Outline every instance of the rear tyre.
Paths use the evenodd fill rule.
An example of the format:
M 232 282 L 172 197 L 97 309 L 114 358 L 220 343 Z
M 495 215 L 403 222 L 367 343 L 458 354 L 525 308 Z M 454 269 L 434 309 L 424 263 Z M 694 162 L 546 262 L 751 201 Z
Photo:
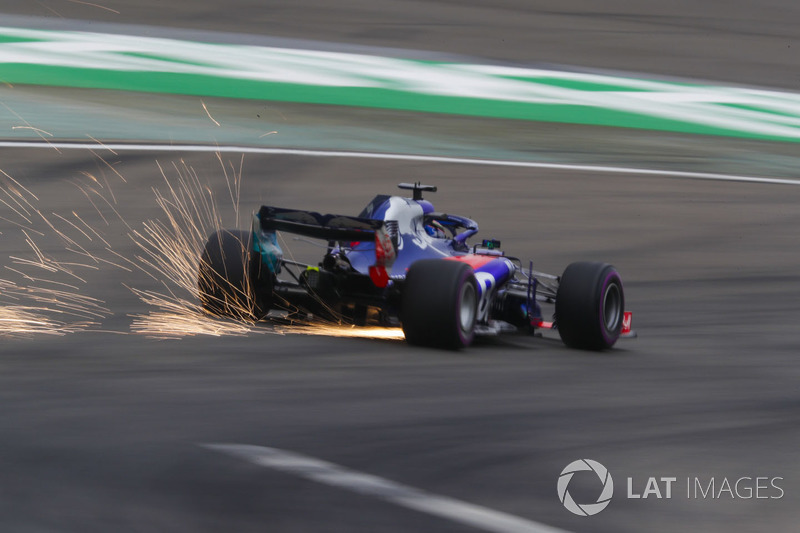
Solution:
M 466 347 L 473 341 L 477 315 L 478 293 L 474 272 L 470 266 L 461 262 L 438 259 L 416 261 L 412 264 L 407 273 L 402 300 L 400 317 L 407 342 L 416 345 L 454 349 Z
M 265 317 L 269 309 L 272 291 L 272 274 L 261 262 L 259 255 L 253 252 L 252 239 L 252 232 L 239 230 L 220 230 L 210 235 L 200 259 L 198 278 L 198 289 L 202 307 L 211 314 L 230 318 L 248 320 L 259 320 Z
M 555 318 L 560 337 L 566 345 L 574 348 L 590 350 L 601 350 L 611 348 L 619 337 L 622 325 L 624 312 L 624 294 L 621 278 L 613 266 L 604 263 L 588 262 L 577 262 L 569 265 L 562 275 L 557 293 L 555 305 Z

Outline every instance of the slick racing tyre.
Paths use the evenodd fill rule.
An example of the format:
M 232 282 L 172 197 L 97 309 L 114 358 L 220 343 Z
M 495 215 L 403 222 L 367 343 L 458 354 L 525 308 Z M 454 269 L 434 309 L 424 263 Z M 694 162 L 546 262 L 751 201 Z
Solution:
M 461 262 L 438 259 L 416 261 L 412 264 L 407 273 L 401 305 L 400 317 L 406 339 L 410 344 L 453 349 L 457 349 L 468 346 L 473 341 L 477 315 L 478 293 L 474 272 L 470 266 Z
M 272 274 L 261 263 L 260 257 L 252 251 L 252 235 L 251 231 L 233 230 L 220 230 L 209 236 L 200 260 L 198 278 L 199 297 L 203 308 L 211 314 L 230 318 L 248 320 L 260 320 L 268 313 L 272 292 Z
M 624 294 L 621 279 L 614 267 L 608 264 L 592 262 L 577 262 L 569 265 L 562 275 L 556 297 L 555 308 L 555 318 L 558 331 L 563 342 L 570 347 L 589 350 L 601 350 L 611 348 L 619 337 L 622 325 L 624 312 Z

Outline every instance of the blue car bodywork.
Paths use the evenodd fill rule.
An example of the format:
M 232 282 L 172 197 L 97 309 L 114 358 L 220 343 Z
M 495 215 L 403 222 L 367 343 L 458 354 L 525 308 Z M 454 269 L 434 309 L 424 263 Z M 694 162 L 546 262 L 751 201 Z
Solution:
M 254 216 L 251 231 L 221 230 L 210 236 L 201 258 L 198 279 L 199 295 L 205 310 L 216 315 L 262 317 L 272 310 L 279 311 L 284 320 L 320 319 L 361 325 L 402 326 L 408 343 L 456 348 L 469 345 L 475 335 L 494 334 L 510 330 L 557 329 L 564 343 L 577 348 L 598 350 L 610 348 L 620 336 L 630 336 L 631 313 L 624 311 L 624 295 L 620 276 L 612 265 L 595 262 L 572 262 L 560 277 L 542 273 L 501 251 L 499 241 L 490 239 L 474 245 L 467 242 L 479 232 L 478 223 L 466 217 L 438 212 L 421 194 L 436 191 L 435 187 L 417 184 L 400 184 L 400 188 L 413 191 L 412 197 L 378 195 L 355 217 L 264 205 Z M 286 232 L 327 242 L 322 261 L 313 266 L 284 257 L 276 232 Z M 553 320 L 545 321 L 540 304 L 554 304 Z
M 321 295 L 326 292 L 320 284 L 320 269 L 331 271 L 339 269 L 344 278 L 361 278 L 362 284 L 350 283 L 355 289 L 351 295 L 340 293 L 338 302 L 324 302 L 327 309 L 364 305 L 380 309 L 384 325 L 396 325 L 399 291 L 410 267 L 417 261 L 428 259 L 454 260 L 466 263 L 474 270 L 478 293 L 477 317 L 480 333 L 496 332 L 498 319 L 516 326 L 547 327 L 551 325 L 543 321 L 537 299 L 551 302 L 555 295 L 554 288 L 523 269 L 519 261 L 505 256 L 498 248 L 500 243 L 494 240 L 483 241 L 481 245 L 470 247 L 467 241 L 479 232 L 478 224 L 469 218 L 436 212 L 432 203 L 421 198 L 425 186 L 401 183 L 400 187 L 414 190 L 414 198 L 378 194 L 357 217 L 323 214 L 308 211 L 264 206 L 253 216 L 254 250 L 260 255 L 262 263 L 277 277 L 283 267 L 305 267 L 305 271 L 295 275 L 299 282 Z M 322 263 L 318 266 L 287 264 L 276 238 L 275 231 L 284 231 L 329 241 L 329 248 Z M 492 316 L 492 303 L 504 302 L 500 316 Z M 282 287 L 279 281 L 274 288 L 280 294 Z M 551 283 L 558 278 L 544 274 Z M 516 280 L 517 274 L 523 274 L 524 281 Z

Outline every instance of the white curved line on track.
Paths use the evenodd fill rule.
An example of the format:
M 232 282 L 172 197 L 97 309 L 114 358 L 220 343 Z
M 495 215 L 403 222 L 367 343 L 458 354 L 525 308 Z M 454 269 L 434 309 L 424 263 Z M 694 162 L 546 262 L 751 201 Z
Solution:
M 406 508 L 493 533 L 567 533 L 565 530 L 449 497 L 434 494 L 376 476 L 356 471 L 330 462 L 280 449 L 252 445 L 234 444 L 203 444 L 202 447 L 227 454 L 260 466 L 291 474 L 323 484 L 347 490 L 382 500 Z
M 187 145 L 173 144 L 148 144 L 108 143 L 110 144 L 19 141 L 0 141 L 0 148 L 44 148 L 64 150 L 75 149 L 106 149 L 112 151 L 190 152 L 213 153 L 241 153 L 275 155 L 289 155 L 313 157 L 330 157 L 393 160 L 491 166 L 497 166 L 546 169 L 663 177 L 702 180 L 800 186 L 800 179 L 778 178 L 724 174 L 624 167 L 602 166 L 521 161 L 465 158 L 406 154 L 315 150 L 282 148 L 267 148 L 244 146 Z

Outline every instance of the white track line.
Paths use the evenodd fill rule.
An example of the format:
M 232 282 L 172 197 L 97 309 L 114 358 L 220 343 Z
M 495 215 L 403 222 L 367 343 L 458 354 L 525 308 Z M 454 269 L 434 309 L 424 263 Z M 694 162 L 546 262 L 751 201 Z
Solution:
M 479 159 L 403 154 L 314 150 L 279 148 L 265 148 L 245 146 L 186 145 L 174 144 L 112 144 L 12 141 L 0 141 L 0 148 L 94 149 L 105 149 L 115 151 L 190 152 L 213 153 L 241 153 L 275 155 L 290 155 L 314 157 L 328 157 L 394 160 L 490 166 L 568 170 L 587 172 L 653 176 L 702 180 L 755 183 L 800 186 L 800 179 L 778 178 L 694 172 L 622 167 L 565 164 L 506 160 Z
M 566 531 L 512 515 L 447 497 L 430 493 L 376 476 L 355 471 L 326 461 L 279 449 L 252 445 L 232 444 L 204 444 L 203 447 L 228 454 L 260 466 L 296 475 L 314 481 L 380 499 L 403 507 L 476 528 L 495 533 L 567 533 Z

